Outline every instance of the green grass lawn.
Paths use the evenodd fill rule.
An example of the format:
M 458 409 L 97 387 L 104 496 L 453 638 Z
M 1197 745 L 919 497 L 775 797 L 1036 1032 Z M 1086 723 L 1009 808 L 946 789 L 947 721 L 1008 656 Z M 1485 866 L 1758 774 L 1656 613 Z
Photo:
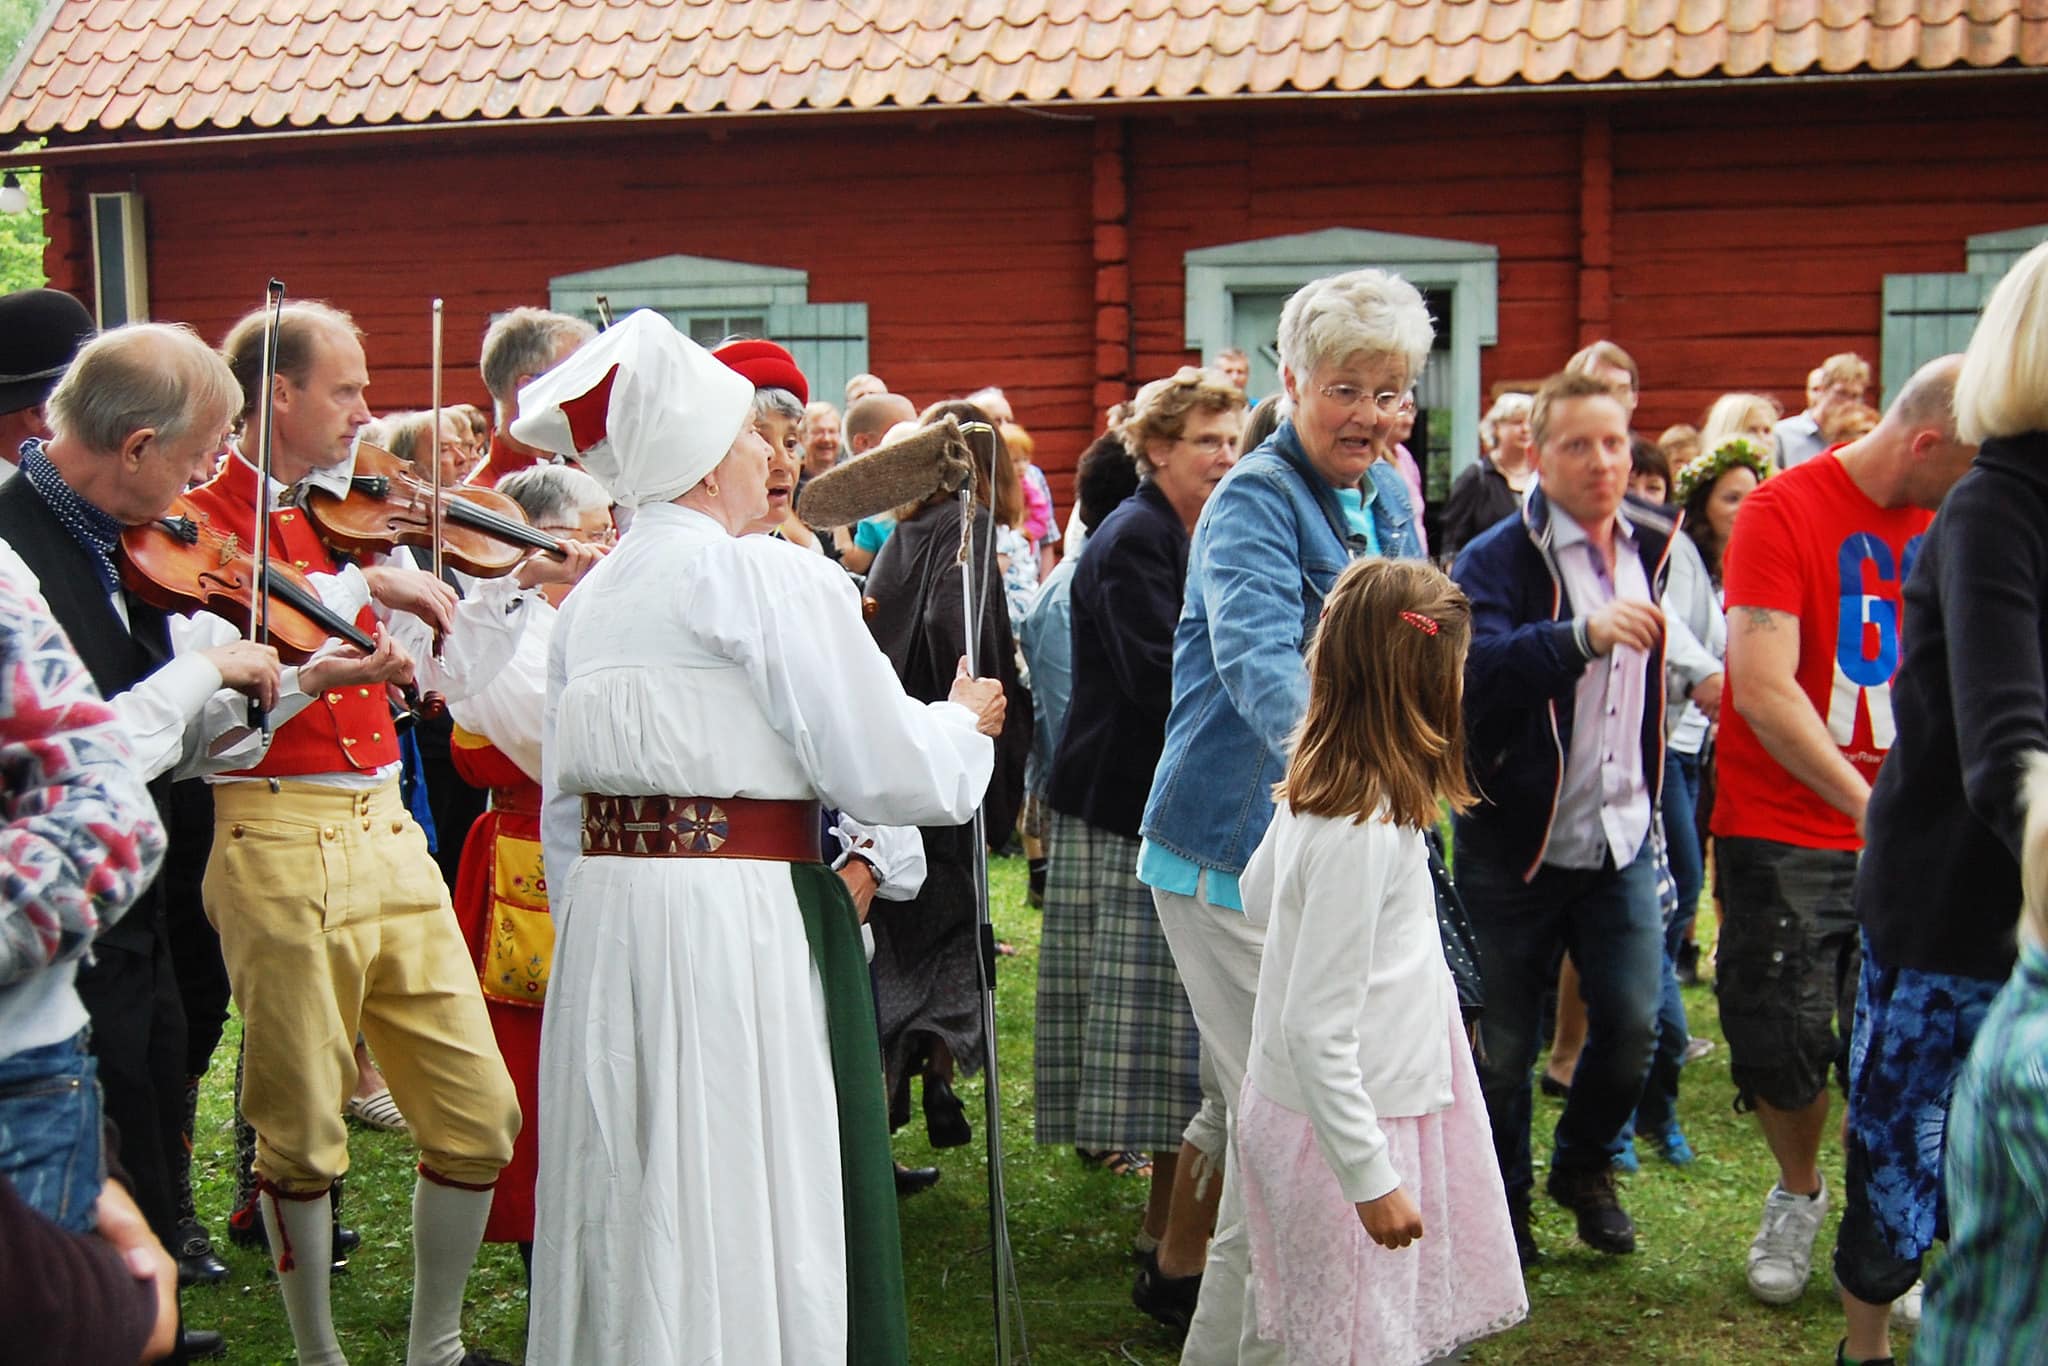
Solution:
M 1624 1182 L 1623 1200 L 1639 1224 L 1639 1251 L 1630 1258 L 1605 1258 L 1576 1244 L 1568 1215 L 1539 1198 L 1537 1235 L 1550 1257 L 1529 1279 L 1532 1313 L 1526 1324 L 1474 1350 L 1470 1360 L 1486 1363 L 1762 1363 L 1831 1361 L 1841 1322 L 1827 1270 L 1835 1217 L 1820 1237 L 1813 1284 L 1798 1305 L 1774 1310 L 1751 1301 L 1744 1286 L 1744 1256 L 1774 1172 L 1752 1119 L 1731 1113 L 1725 1047 L 1687 1068 L 1681 1114 L 1700 1161 L 1680 1172 L 1645 1153 L 1643 1173 Z M 1036 1148 L 1031 1141 L 1031 1063 L 1038 917 L 1024 906 L 1022 860 L 995 863 L 991 873 L 998 931 L 1019 953 L 999 966 L 998 1004 L 1011 1230 L 1033 1363 L 1172 1363 L 1178 1351 L 1167 1333 L 1130 1307 L 1128 1247 L 1144 1202 L 1145 1182 L 1084 1169 L 1069 1150 Z M 919 1366 L 985 1362 L 993 1358 L 983 1147 L 979 1145 L 933 1154 L 917 1120 L 897 1137 L 898 1156 L 910 1165 L 938 1164 L 945 1174 L 938 1187 L 902 1205 L 913 1361 Z M 345 1219 L 362 1232 L 364 1244 L 333 1289 L 337 1328 L 355 1366 L 402 1362 L 409 1302 L 412 1151 L 406 1139 L 354 1129 Z M 224 1234 L 232 1184 L 232 1025 L 203 1097 L 195 1171 L 202 1209 L 233 1272 L 225 1284 L 186 1292 L 188 1322 L 227 1333 L 234 1363 L 289 1362 L 293 1353 L 281 1306 L 261 1256 L 227 1245 Z M 519 1258 L 510 1246 L 489 1246 L 472 1280 L 466 1324 L 470 1344 L 514 1361 L 522 1357 L 526 1300 Z M 1720 1038 L 1712 995 L 1699 988 L 1686 993 L 1694 1032 Z M 1560 1103 L 1538 1097 L 1539 1162 Z M 978 1080 L 960 1087 L 980 1139 L 983 1091 Z M 1839 1143 L 1830 1141 L 1823 1161 L 1833 1183 L 1840 1173 Z

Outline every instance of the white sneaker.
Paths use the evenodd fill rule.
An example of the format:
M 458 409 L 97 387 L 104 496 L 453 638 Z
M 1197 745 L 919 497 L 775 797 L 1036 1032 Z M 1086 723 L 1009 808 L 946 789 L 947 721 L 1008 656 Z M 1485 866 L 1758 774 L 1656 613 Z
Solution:
M 1921 1317 L 1924 1282 L 1918 1280 L 1892 1305 L 1890 1317 L 1893 1326 L 1917 1328 L 1921 1321 Z
M 1775 1185 L 1767 1198 L 1760 1228 L 1749 1249 L 1747 1273 L 1748 1288 L 1757 1299 L 1769 1305 L 1793 1304 L 1802 1294 L 1810 1276 L 1813 1244 L 1827 1212 L 1827 1192 L 1825 1185 L 1811 1198 L 1795 1195 Z

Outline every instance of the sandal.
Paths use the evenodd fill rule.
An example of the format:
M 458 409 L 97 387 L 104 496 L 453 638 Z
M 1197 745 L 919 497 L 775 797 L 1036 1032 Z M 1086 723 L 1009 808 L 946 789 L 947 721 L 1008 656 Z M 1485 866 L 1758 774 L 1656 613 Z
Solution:
M 408 1123 L 396 1104 L 389 1089 L 383 1088 L 367 1096 L 352 1096 L 347 1103 L 346 1114 L 365 1126 L 387 1132 L 401 1132 L 408 1129 Z
M 1148 1154 L 1130 1150 L 1089 1150 L 1076 1147 L 1077 1154 L 1085 1164 L 1098 1167 L 1116 1176 L 1150 1176 L 1153 1163 Z

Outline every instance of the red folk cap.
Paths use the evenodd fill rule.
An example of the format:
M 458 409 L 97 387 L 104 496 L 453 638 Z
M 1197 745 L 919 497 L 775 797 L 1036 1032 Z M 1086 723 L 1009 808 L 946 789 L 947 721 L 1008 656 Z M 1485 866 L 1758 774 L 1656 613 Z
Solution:
M 762 339 L 746 339 L 730 342 L 713 350 L 712 355 L 754 384 L 756 388 L 783 388 L 794 394 L 801 403 L 809 404 L 809 392 L 807 380 L 789 351 L 773 341 Z

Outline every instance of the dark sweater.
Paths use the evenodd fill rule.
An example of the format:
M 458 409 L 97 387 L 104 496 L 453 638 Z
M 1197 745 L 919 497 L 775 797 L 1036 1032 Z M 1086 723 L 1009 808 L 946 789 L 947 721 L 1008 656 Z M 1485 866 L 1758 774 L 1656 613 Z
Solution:
M 1468 543 L 1519 509 L 1521 500 L 1491 461 L 1482 454 L 1478 464 L 1468 469 L 1454 482 L 1443 511 L 1440 552 L 1453 557 Z
M 2048 661 L 2048 432 L 1986 442 L 1972 468 L 1949 494 L 1923 540 L 1903 593 L 1904 655 L 1891 688 L 1896 737 L 1880 771 L 1867 813 L 1867 846 L 1856 885 L 1856 907 L 1873 953 L 1884 966 L 2003 981 L 2015 963 L 2015 930 L 2020 906 L 2021 770 L 2026 754 L 2048 750 L 2048 687 L 2044 687 L 2044 661 Z
M 1173 644 L 1187 572 L 1190 536 L 1163 493 L 1150 482 L 1111 512 L 1087 541 L 1070 590 L 1073 688 L 1065 728 L 1057 748 L 1049 799 L 1053 809 L 1125 838 L 1135 839 L 1163 746 L 1172 697 Z
M 30 1208 L 5 1178 L 0 1176 L 0 1341 L 6 1344 L 0 1355 L 13 1366 L 124 1366 L 137 1360 L 156 1323 L 156 1295 L 151 1285 L 137 1280 L 111 1246 L 96 1236 L 71 1234 Z
M 53 616 L 66 632 L 104 698 L 124 693 L 169 660 L 171 651 L 167 614 L 123 589 L 130 625 L 123 625 L 98 577 L 91 554 L 65 526 L 25 475 L 17 475 L 0 488 L 0 536 L 36 574 Z M 163 878 L 158 877 L 120 920 L 103 931 L 97 942 L 146 954 L 153 952 L 164 916 Z M 149 785 L 161 816 L 168 816 L 170 777 L 164 774 Z M 168 832 L 174 846 L 184 837 L 175 827 Z

